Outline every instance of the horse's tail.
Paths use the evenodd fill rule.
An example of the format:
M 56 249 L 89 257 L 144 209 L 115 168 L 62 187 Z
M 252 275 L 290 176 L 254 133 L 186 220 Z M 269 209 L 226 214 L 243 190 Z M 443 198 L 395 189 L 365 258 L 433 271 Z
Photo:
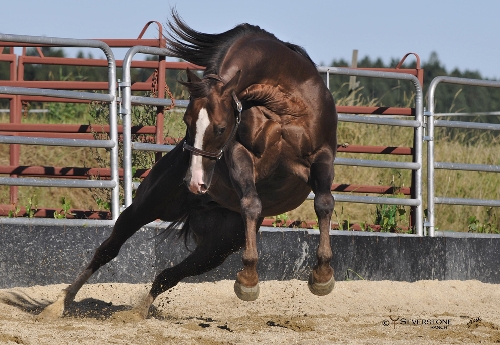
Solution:
M 178 239 L 183 239 L 185 247 L 189 251 L 191 251 L 188 245 L 189 240 L 192 236 L 192 232 L 189 223 L 189 213 L 187 212 L 176 220 L 172 221 L 169 225 L 158 233 L 155 237 L 158 238 L 158 243 L 165 241 L 171 236 L 175 234 Z

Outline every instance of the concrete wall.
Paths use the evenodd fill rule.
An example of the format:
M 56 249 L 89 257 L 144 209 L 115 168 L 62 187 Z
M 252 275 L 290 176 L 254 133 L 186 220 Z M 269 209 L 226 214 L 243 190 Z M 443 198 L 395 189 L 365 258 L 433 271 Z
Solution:
M 458 233 L 440 233 L 441 236 L 433 238 L 379 233 L 332 231 L 330 236 L 334 255 L 332 264 L 336 280 L 355 279 L 381 280 L 412 281 L 427 279 L 446 280 L 450 279 L 463 280 L 473 279 L 490 283 L 500 283 L 500 235 L 483 236 Z M 70 283 L 91 258 L 95 249 L 110 233 L 112 227 L 86 227 L 10 225 L 2 224 L 0 230 L 0 288 L 65 283 Z M 151 282 L 158 272 L 179 262 L 188 254 L 183 242 L 172 236 L 166 241 L 160 241 L 156 236 L 158 229 L 149 227 L 142 229 L 125 244 L 117 258 L 97 272 L 89 282 L 118 282 L 141 283 Z M 272 228 L 263 228 L 258 236 L 259 258 L 258 270 L 261 280 L 306 279 L 315 261 L 315 253 L 319 238 L 317 230 L 284 230 Z M 236 273 L 241 267 L 241 253 L 236 253 L 230 257 L 218 268 L 203 275 L 185 279 L 190 282 L 211 281 L 223 279 L 234 279 Z

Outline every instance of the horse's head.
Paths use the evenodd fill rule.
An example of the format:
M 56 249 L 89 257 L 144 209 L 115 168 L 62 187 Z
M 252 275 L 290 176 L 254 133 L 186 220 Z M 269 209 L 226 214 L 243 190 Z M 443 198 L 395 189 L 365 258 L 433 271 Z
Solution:
M 216 162 L 222 155 L 235 136 L 241 113 L 241 104 L 235 94 L 235 89 L 239 79 L 240 71 L 226 84 L 218 75 L 206 75 L 202 80 L 192 72 L 187 69 L 188 81 L 180 82 L 188 88 L 190 95 L 190 102 L 184 116 L 184 121 L 187 127 L 184 149 L 191 151 L 190 165 L 184 180 L 190 191 L 196 194 L 202 194 L 207 192 L 211 182 Z

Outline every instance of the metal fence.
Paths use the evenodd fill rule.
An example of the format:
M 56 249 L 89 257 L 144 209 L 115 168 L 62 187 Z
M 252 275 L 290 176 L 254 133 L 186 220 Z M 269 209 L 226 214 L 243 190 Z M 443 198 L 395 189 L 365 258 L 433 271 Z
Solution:
M 435 169 L 458 170 L 496 173 L 500 173 L 500 165 L 478 164 L 467 164 L 459 162 L 436 162 L 434 154 L 435 143 L 434 136 L 434 131 L 435 127 L 457 128 L 483 130 L 500 131 L 500 124 L 484 123 L 459 121 L 439 120 L 435 119 L 435 91 L 438 85 L 442 83 L 476 86 L 500 88 L 500 81 L 495 81 L 481 80 L 441 76 L 434 79 L 429 86 L 428 101 L 428 105 L 429 111 L 425 113 L 427 120 L 427 135 L 425 138 L 427 141 L 427 166 L 428 218 L 425 224 L 429 236 L 435 236 L 435 204 L 463 205 L 476 206 L 485 206 L 500 207 L 500 200 L 475 199 L 467 198 L 459 198 L 444 196 L 435 196 Z
M 110 140 L 63 139 L 59 138 L 0 136 L 0 143 L 7 144 L 42 145 L 57 146 L 107 148 L 110 152 L 111 179 L 108 181 L 68 179 L 47 179 L 8 177 L 0 178 L 0 185 L 59 187 L 82 188 L 111 188 L 111 209 L 113 221 L 117 219 L 119 214 L 119 207 L 118 142 L 117 122 L 116 73 L 116 64 L 114 55 L 109 46 L 102 41 L 94 40 L 60 38 L 16 35 L 0 34 L 0 41 L 34 44 L 46 44 L 55 46 L 97 48 L 103 51 L 108 62 L 108 93 L 101 94 L 86 92 L 5 86 L 0 86 L 0 93 L 8 94 L 54 97 L 69 99 L 105 102 L 109 104 L 109 116 Z M 85 224 L 92 223 L 85 219 Z
M 21 123 L 22 114 L 28 115 L 29 102 L 45 103 L 50 102 L 79 104 L 106 101 L 98 97 L 89 98 L 85 92 L 80 99 L 77 93 L 67 93 L 65 97 L 74 97 L 78 98 L 63 98 L 56 90 L 84 90 L 90 92 L 108 92 L 110 86 L 116 91 L 116 74 L 111 78 L 112 86 L 107 81 L 69 80 L 25 80 L 25 65 L 42 65 L 81 66 L 94 68 L 110 66 L 107 59 L 56 57 L 45 56 L 42 47 L 63 47 L 72 46 L 79 47 L 83 40 L 72 40 L 53 38 L 47 43 L 47 38 L 30 36 L 28 40 L 21 40 L 22 36 L 4 34 L 0 40 L 0 61 L 9 63 L 9 79 L 0 81 L 4 91 L 13 93 L 0 93 L 0 99 L 8 99 L 10 103 L 10 123 L 0 123 L 0 136 L 5 137 L 4 143 L 9 147 L 10 165 L 0 164 L 0 174 L 10 175 L 14 184 L 10 184 L 10 203 L 0 203 L 0 223 L 7 223 L 14 220 L 7 218 L 14 214 L 29 214 L 30 219 L 17 219 L 23 222 L 48 224 L 55 219 L 40 219 L 58 215 L 60 209 L 48 207 L 24 208 L 18 205 L 18 186 L 27 184 L 30 178 L 37 185 L 55 184 L 66 187 L 69 177 L 76 181 L 72 186 L 93 187 L 83 180 L 98 176 L 107 184 L 113 175 L 108 161 L 105 166 L 95 167 L 50 166 L 50 162 L 45 166 L 32 165 L 29 161 L 26 166 L 20 164 L 21 146 L 15 137 L 20 137 L 24 144 L 33 144 L 33 137 L 38 144 L 53 145 L 67 144 L 72 146 L 81 139 L 88 139 L 87 143 L 89 147 L 100 146 L 94 141 L 96 131 L 109 134 L 116 131 L 107 124 L 39 124 Z M 132 90 L 157 93 L 159 98 L 168 89 L 165 82 L 167 70 L 193 68 L 193 64 L 185 62 L 168 62 L 160 57 L 159 61 L 134 61 L 132 67 L 141 69 L 141 76 L 145 81 L 134 81 Z M 162 33 L 162 24 L 152 21 L 146 24 L 137 38 L 131 39 L 102 39 L 89 41 L 103 43 L 108 48 L 128 48 L 138 45 L 165 47 L 165 39 Z M 112 224 L 119 214 L 120 201 L 116 201 L 116 195 L 112 196 L 111 210 L 79 209 L 71 209 L 69 219 L 57 219 L 57 224 L 90 224 L 100 219 L 100 224 L 107 223 Z M 164 140 L 162 107 L 157 107 L 156 124 L 151 126 L 143 125 L 134 126 L 132 133 L 152 136 L 159 142 Z M 151 24 L 157 24 L 158 39 L 144 39 L 143 35 Z M 112 125 L 117 127 L 117 138 L 122 134 L 122 126 L 113 121 Z M 22 54 L 15 54 L 14 47 L 22 47 Z M 117 67 L 121 67 L 124 61 L 116 60 L 113 64 Z M 118 169 L 116 181 L 123 175 L 123 169 Z M 26 47 L 31 47 L 37 55 L 30 55 Z M 16 92 L 24 88 L 31 90 L 24 94 Z M 117 108 L 109 105 L 114 118 Z M 45 138 L 69 139 L 64 142 Z M 116 104 L 120 104 L 120 95 L 116 96 Z M 6 46 L 11 52 L 2 52 Z M 43 177 L 43 181 L 34 178 Z M 156 159 L 162 156 L 157 154 Z
M 67 90 L 74 90 L 94 92 L 108 91 L 108 81 L 96 81 L 62 76 L 59 80 L 26 80 L 25 66 L 41 66 L 59 65 L 62 72 L 67 66 L 87 67 L 93 70 L 100 67 L 108 68 L 108 60 L 101 58 L 94 59 L 90 56 L 86 58 L 52 57 L 46 55 L 42 48 L 56 46 L 51 44 L 11 42 L 0 40 L 0 61 L 9 63 L 9 79 L 0 81 L 1 86 Z M 104 133 L 110 133 L 109 125 L 97 124 L 69 124 L 21 123 L 22 114 L 27 116 L 30 102 L 45 103 L 50 102 L 80 104 L 92 102 L 84 99 L 67 99 L 59 97 L 1 94 L 0 98 L 9 100 L 10 123 L 0 123 L 0 135 L 78 139 L 94 139 L 94 130 L 96 126 Z M 104 179 L 109 179 L 112 171 L 106 167 L 89 168 L 65 167 L 20 166 L 21 145 L 17 144 L 9 144 L 10 165 L 0 165 L 0 174 L 6 174 L 12 177 L 42 177 L 65 178 L 71 177 L 83 179 L 93 176 L 100 176 Z M 147 80 L 141 81 L 135 80 L 131 90 L 162 93 L 166 88 L 164 81 L 167 69 L 176 69 L 190 67 L 194 65 L 186 62 L 168 62 L 160 57 L 159 61 L 133 61 L 133 68 L 141 68 L 141 77 L 147 77 L 153 71 Z M 163 27 L 160 22 L 150 21 L 143 28 L 136 39 L 98 39 L 112 48 L 128 48 L 139 45 L 158 47 L 164 47 L 166 42 L 162 32 Z M 156 116 L 158 124 L 151 126 L 134 126 L 133 133 L 155 136 L 157 142 L 163 141 L 163 115 L 158 107 Z M 14 210 L 18 202 L 18 187 L 10 185 L 10 203 L 0 204 L 0 216 L 6 216 L 9 210 Z M 83 210 L 72 209 L 76 216 L 103 219 L 111 219 L 111 213 L 107 211 Z M 58 210 L 42 207 L 35 210 L 34 217 L 47 217 Z M 153 24 L 157 24 L 156 39 L 143 38 L 146 31 Z M 15 54 L 14 47 L 22 48 L 22 54 Z M 116 66 L 121 67 L 122 61 L 116 59 Z M 31 47 L 34 56 L 25 48 Z M 9 48 L 11 52 L 4 52 L 5 47 Z M 118 136 L 122 130 L 118 125 Z M 157 154 L 156 160 L 162 155 Z
M 389 118 L 382 118 L 341 114 L 339 116 L 339 121 L 410 127 L 415 128 L 413 162 L 397 162 L 391 161 L 336 158 L 335 164 L 342 165 L 360 166 L 382 168 L 411 169 L 415 172 L 412 197 L 408 199 L 397 198 L 362 196 L 334 193 L 334 199 L 339 202 L 347 202 L 409 206 L 414 208 L 415 220 L 414 228 L 417 235 L 422 236 L 423 232 L 422 217 L 422 139 L 423 135 L 422 126 L 423 120 L 422 91 L 419 80 L 415 75 L 403 73 L 358 70 L 354 69 L 327 67 L 317 67 L 320 73 L 344 75 L 353 75 L 362 77 L 387 78 L 411 81 L 415 87 L 416 95 L 415 101 L 416 105 L 415 120 L 404 120 Z M 124 135 L 124 182 L 125 206 L 129 206 L 132 202 L 132 191 L 134 187 L 131 174 L 126 172 L 132 169 L 131 153 L 133 149 L 167 152 L 174 148 L 170 145 L 160 145 L 131 142 L 131 134 L 130 111 L 132 103 L 165 106 L 172 105 L 170 100 L 146 97 L 130 96 L 130 64 L 133 57 L 136 53 L 163 55 L 167 53 L 163 49 L 147 47 L 133 47 L 126 54 L 123 66 L 123 81 L 120 85 L 123 97 L 121 114 L 123 115 Z M 175 101 L 177 107 L 187 107 L 187 101 Z M 313 199 L 315 194 L 311 193 L 307 199 Z
M 397 68 L 393 70 L 370 70 L 328 67 L 318 67 L 319 73 L 326 73 L 328 84 L 330 75 L 346 75 L 362 77 L 405 80 L 413 84 L 415 91 L 415 108 L 386 108 L 381 111 L 379 107 L 337 107 L 339 114 L 339 121 L 414 128 L 413 148 L 390 148 L 398 152 L 412 155 L 412 162 L 399 162 L 383 160 L 351 159 L 338 157 L 334 164 L 378 168 L 408 169 L 412 171 L 412 185 L 407 198 L 395 198 L 380 196 L 363 196 L 350 193 L 335 193 L 335 191 L 349 191 L 357 188 L 332 188 L 336 202 L 345 202 L 410 206 L 412 210 L 414 233 L 419 236 L 424 236 L 424 226 L 430 236 L 434 236 L 435 219 L 434 204 L 447 204 L 500 206 L 500 200 L 463 199 L 434 196 L 434 169 L 454 169 L 493 172 L 500 172 L 500 166 L 441 162 L 434 162 L 434 127 L 470 128 L 488 130 L 500 130 L 500 125 L 468 122 L 434 120 L 434 94 L 438 83 L 449 83 L 493 87 L 500 87 L 500 82 L 486 81 L 459 78 L 439 77 L 432 81 L 429 92 L 429 112 L 425 114 L 428 120 L 426 125 L 424 121 L 422 81 L 422 71 L 418 66 L 416 70 L 410 71 Z M 99 94 L 87 92 L 56 90 L 31 87 L 0 86 L 0 94 L 31 95 L 76 100 L 108 102 L 110 115 L 109 122 L 110 140 L 94 140 L 12 136 L 0 135 L 0 143 L 7 144 L 38 145 L 51 145 L 75 147 L 97 147 L 110 149 L 111 179 L 104 181 L 73 179 L 48 179 L 5 177 L 0 178 L 0 185 L 73 187 L 90 188 L 110 188 L 112 192 L 111 200 L 112 221 L 28 219 L 10 219 L 2 218 L 1 223 L 15 223 L 24 222 L 32 224 L 92 224 L 93 222 L 113 224 L 119 215 L 120 207 L 119 193 L 118 138 L 117 107 L 123 118 L 123 160 L 124 206 L 129 206 L 132 202 L 132 192 L 136 185 L 132 180 L 132 150 L 167 152 L 172 149 L 173 145 L 164 145 L 162 135 L 157 135 L 156 144 L 132 142 L 132 131 L 131 114 L 132 104 L 150 105 L 158 107 L 157 113 L 162 113 L 162 109 L 172 105 L 172 101 L 164 98 L 146 97 L 132 95 L 131 70 L 133 57 L 138 53 L 156 55 L 160 56 L 160 66 L 167 52 L 161 48 L 146 46 L 135 46 L 129 49 L 123 61 L 123 81 L 116 81 L 116 63 L 111 50 L 107 44 L 101 41 L 10 35 L 0 34 L 0 41 L 30 44 L 47 44 L 53 46 L 100 48 L 105 54 L 108 62 L 108 93 Z M 423 145 L 424 140 L 428 146 L 428 174 L 427 178 L 428 200 L 428 221 L 424 224 L 422 189 Z M 340 146 L 338 151 L 365 153 L 387 153 L 379 148 L 359 146 L 353 149 L 344 150 Z M 405 115 L 406 119 L 376 116 L 364 116 L 360 114 Z M 175 100 L 175 107 L 187 107 L 188 100 Z M 363 193 L 378 193 L 370 186 L 362 186 Z M 164 84 L 165 80 L 158 79 L 158 85 Z M 117 85 L 122 97 L 117 97 Z M 427 135 L 422 131 L 427 124 Z M 307 199 L 314 199 L 312 192 Z M 156 132 L 161 124 L 156 124 Z M 158 96 L 162 93 L 159 87 Z M 192 68 L 201 68 L 193 65 Z
M 359 196 L 348 194 L 334 194 L 335 200 L 339 202 L 349 202 L 375 204 L 397 205 L 410 206 L 414 208 L 414 223 L 415 233 L 419 236 L 423 236 L 423 223 L 422 218 L 423 214 L 422 189 L 422 164 L 423 114 L 423 96 L 422 87 L 419 80 L 416 76 L 411 74 L 379 71 L 373 71 L 343 68 L 327 67 L 319 67 L 318 72 L 323 73 L 341 75 L 347 75 L 361 77 L 381 78 L 403 80 L 411 81 L 415 89 L 415 116 L 414 120 L 409 120 L 389 118 L 371 117 L 356 115 L 339 114 L 339 121 L 395 126 L 411 127 L 414 128 L 414 135 L 413 158 L 412 162 L 399 162 L 379 160 L 369 160 L 341 158 L 337 157 L 335 161 L 335 165 L 345 165 L 381 168 L 412 169 L 414 174 L 411 199 L 379 197 Z M 311 193 L 307 199 L 313 199 L 315 194 Z

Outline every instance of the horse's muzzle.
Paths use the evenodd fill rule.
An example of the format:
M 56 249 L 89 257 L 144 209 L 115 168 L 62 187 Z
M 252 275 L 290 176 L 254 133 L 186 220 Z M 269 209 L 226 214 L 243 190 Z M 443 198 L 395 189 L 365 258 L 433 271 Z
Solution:
M 193 179 L 187 176 L 184 180 L 184 182 L 188 188 L 191 193 L 195 194 L 202 195 L 206 193 L 208 191 L 208 187 L 205 183 L 199 182 L 194 181 Z

